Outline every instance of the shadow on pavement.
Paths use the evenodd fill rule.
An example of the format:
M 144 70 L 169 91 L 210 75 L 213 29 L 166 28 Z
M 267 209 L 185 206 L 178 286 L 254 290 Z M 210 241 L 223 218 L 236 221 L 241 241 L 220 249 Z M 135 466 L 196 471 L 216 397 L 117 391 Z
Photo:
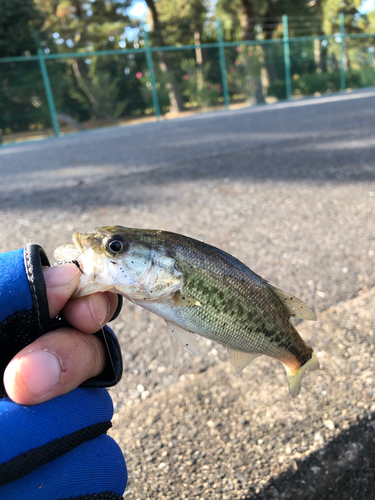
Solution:
M 197 160 L 176 162 L 172 165 L 160 165 L 148 171 L 102 175 L 97 179 L 88 175 L 69 186 L 59 186 L 57 181 L 44 186 L 37 183 L 31 190 L 27 183 L 21 188 L 0 193 L 0 205 L 2 210 L 19 208 L 28 209 L 71 206 L 86 208 L 103 206 L 112 207 L 147 204 L 147 199 L 144 195 L 146 188 L 154 189 L 157 197 L 157 187 L 173 183 L 216 181 L 249 182 L 253 183 L 270 182 L 309 183 L 319 185 L 330 183 L 369 183 L 375 181 L 375 169 L 373 165 L 375 154 L 375 145 L 367 148 L 331 149 L 328 144 L 326 149 L 317 149 L 308 144 L 300 149 L 286 140 L 282 145 L 269 146 L 262 148 L 251 148 L 206 156 Z
M 264 489 L 257 494 L 253 492 L 249 492 L 246 500 L 296 499 L 301 500 L 375 500 L 375 413 L 372 413 L 369 417 L 360 421 L 346 431 L 342 432 L 324 448 L 312 453 L 308 458 L 302 461 L 295 461 L 292 467 L 285 473 L 270 481 Z
M 321 100 L 308 102 L 291 103 L 290 107 L 264 107 L 196 117 L 189 119 L 146 124 L 138 126 L 106 130 L 7 149 L 0 151 L 0 175 L 3 187 L 0 191 L 0 208 L 39 208 L 61 206 L 68 199 L 70 204 L 84 207 L 125 205 L 128 201 L 141 204 L 146 201 L 134 191 L 139 185 L 153 187 L 168 183 L 229 179 L 234 181 L 265 182 L 305 182 L 321 184 L 329 183 L 370 182 L 375 180 L 375 143 L 372 132 L 375 127 L 374 97 L 364 94 L 360 98 L 338 101 Z M 116 187 L 121 188 L 122 197 L 116 194 Z

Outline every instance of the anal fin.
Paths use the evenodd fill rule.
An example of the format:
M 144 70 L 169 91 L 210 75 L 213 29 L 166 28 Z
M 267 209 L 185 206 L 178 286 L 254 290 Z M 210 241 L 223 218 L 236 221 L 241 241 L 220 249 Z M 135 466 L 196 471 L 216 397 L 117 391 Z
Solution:
M 260 354 L 256 353 L 250 353 L 239 351 L 234 349 L 228 348 L 228 350 L 230 354 L 230 360 L 235 369 L 237 375 L 238 375 L 242 372 L 244 368 L 250 364 L 256 357 L 260 356 Z
M 168 325 L 176 339 L 185 347 L 194 354 L 199 356 L 198 347 L 196 340 L 196 335 L 193 333 L 186 330 L 172 322 L 166 320 L 167 325 Z

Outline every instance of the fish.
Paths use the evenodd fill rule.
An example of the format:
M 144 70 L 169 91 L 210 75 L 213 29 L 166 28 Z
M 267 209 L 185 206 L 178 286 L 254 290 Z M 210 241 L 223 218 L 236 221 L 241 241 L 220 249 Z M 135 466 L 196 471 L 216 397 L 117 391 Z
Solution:
M 105 226 L 83 234 L 77 232 L 72 235 L 74 244 L 62 245 L 55 250 L 55 259 L 59 262 L 74 261 L 83 273 L 73 297 L 82 297 L 93 293 L 107 291 L 122 295 L 131 302 L 140 306 L 163 318 L 178 341 L 195 354 L 199 354 L 196 335 L 202 336 L 226 347 L 235 370 L 238 375 L 258 356 L 265 355 L 279 360 L 285 367 L 290 395 L 295 398 L 301 390 L 301 379 L 305 372 L 319 369 L 319 362 L 312 348 L 307 345 L 291 322 L 291 316 L 313 321 L 317 319 L 315 313 L 298 298 L 272 285 L 232 255 L 211 245 L 183 235 L 166 231 L 130 228 L 119 226 Z

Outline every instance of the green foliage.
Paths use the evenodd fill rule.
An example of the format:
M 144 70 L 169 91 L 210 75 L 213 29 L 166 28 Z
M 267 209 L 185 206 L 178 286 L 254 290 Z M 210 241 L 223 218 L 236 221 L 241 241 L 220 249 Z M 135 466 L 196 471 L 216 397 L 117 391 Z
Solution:
M 119 43 L 124 37 L 124 28 L 130 24 L 127 9 L 131 5 L 131 0 L 97 0 L 93 1 L 79 0 L 35 0 L 36 5 L 43 11 L 46 17 L 45 25 L 50 31 L 54 32 L 58 43 L 57 47 L 59 52 L 74 52 L 85 50 L 103 50 L 113 48 L 120 48 Z
M 222 95 L 222 88 L 220 83 L 214 83 L 209 79 L 210 63 L 200 66 L 199 67 L 193 59 L 186 59 L 182 61 L 181 66 L 184 73 L 182 87 L 186 102 L 188 102 L 190 106 L 203 108 L 211 106 L 217 103 L 220 95 Z
M 375 68 L 373 67 L 360 70 L 349 70 L 346 75 L 347 88 L 363 88 L 375 85 Z
M 143 85 L 139 77 L 139 73 L 143 73 L 147 71 L 146 59 L 144 54 L 136 54 L 131 56 L 119 56 L 116 65 L 116 74 L 118 78 L 117 91 L 118 100 L 117 98 L 116 117 L 119 118 L 130 116 L 137 116 L 144 115 L 150 107 L 150 103 L 145 98 L 143 94 Z M 150 94 L 150 89 L 147 93 Z
M 43 128 L 50 125 L 50 119 L 45 100 L 45 94 L 37 61 L 24 63 L 4 63 L 0 65 L 0 132 L 5 133 L 17 132 L 29 128 L 34 129 Z
M 274 97 L 278 100 L 284 100 L 287 98 L 286 91 L 286 84 L 285 80 L 277 80 L 273 82 L 267 87 L 267 96 L 270 97 Z
M 146 67 L 144 54 L 96 56 L 79 61 L 80 82 L 77 81 L 77 76 L 73 69 L 74 59 L 63 63 L 66 65 L 65 81 L 61 81 L 58 85 L 63 85 L 63 99 L 60 110 L 79 121 L 96 120 L 106 120 L 113 122 L 123 117 L 134 115 L 138 116 L 144 114 L 149 105 L 142 91 L 143 84 L 137 75 L 143 75 Z M 58 87 L 54 86 L 54 91 Z
M 303 97 L 333 92 L 338 92 L 340 89 L 340 71 L 321 73 L 306 73 L 292 80 L 292 89 L 293 95 Z M 369 68 L 360 70 L 349 70 L 346 74 L 346 88 L 362 88 L 375 85 L 375 68 Z M 275 97 L 280 100 L 286 99 L 285 81 L 280 80 L 271 84 L 268 88 L 267 96 Z
M 218 0 L 216 4 L 215 14 L 221 19 L 223 26 L 225 40 L 231 41 L 244 40 L 250 40 L 258 38 L 265 39 L 269 39 L 282 36 L 282 23 L 281 19 L 284 14 L 291 16 L 310 16 L 314 14 L 313 3 L 302 0 Z M 301 33 L 294 34 L 293 25 L 290 28 L 290 36 L 301 36 Z M 247 32 L 243 27 L 247 25 L 251 27 Z M 302 18 L 299 24 L 301 25 Z
M 296 79 L 292 79 L 292 91 L 295 95 L 299 95 L 308 96 L 318 93 L 335 92 L 340 90 L 340 72 L 336 71 L 331 73 L 307 73 L 302 75 Z
M 0 64 L 0 143 L 2 134 L 28 129 L 38 130 L 50 125 L 50 118 L 47 106 L 38 63 L 34 62 L 17 63 L 13 62 Z M 42 27 L 44 20 L 43 15 L 36 8 L 32 0 L 1 0 L 0 5 L 0 57 L 12 57 L 36 53 L 36 45 L 32 30 Z M 43 39 L 49 35 L 45 33 Z
M 256 93 L 262 65 L 263 55 L 263 48 L 259 46 L 240 45 L 231 50 L 232 56 L 235 54 L 236 56 L 232 64 L 231 63 L 227 69 L 228 73 L 228 83 L 230 95 L 244 95 L 246 101 L 252 104 L 256 102 Z
M 66 60 L 65 81 L 59 84 L 65 89 L 61 105 L 58 109 L 80 121 L 92 119 L 113 121 L 129 114 L 142 114 L 148 105 L 143 100 L 139 81 L 134 75 L 145 68 L 144 54 L 126 56 L 94 56 L 86 59 Z M 111 50 L 125 47 L 133 49 L 134 41 L 129 41 L 126 29 L 130 24 L 127 9 L 131 4 L 131 0 L 97 0 L 90 2 L 83 0 L 35 0 L 48 14 L 47 22 L 57 41 L 58 52 L 73 52 Z
M 345 31 L 348 33 L 353 33 L 362 31 L 366 28 L 367 22 L 366 20 L 367 16 L 361 16 L 359 12 L 362 2 L 362 0 L 323 0 L 320 4 L 320 8 L 318 13 L 322 16 L 322 26 L 324 34 L 332 34 L 339 31 L 339 14 L 343 13 L 345 17 Z
M 28 52 L 35 53 L 36 51 L 35 41 L 33 37 L 33 29 L 40 29 L 44 22 L 44 18 L 41 12 L 35 6 L 33 0 L 1 0 L 0 5 L 0 57 L 10 57 L 23 55 Z
M 194 33 L 198 31 L 202 37 L 203 33 L 203 27 L 205 22 L 209 4 L 208 0 L 158 0 L 155 5 L 157 9 L 159 22 L 159 26 L 153 26 L 152 16 L 148 15 L 148 23 L 152 28 L 150 35 L 151 42 L 154 40 L 156 45 L 160 45 L 159 41 L 161 35 L 165 45 L 186 45 L 194 43 Z
M 143 72 L 137 72 L 140 86 L 140 90 L 143 100 L 144 106 L 141 113 L 137 114 L 150 114 L 155 112 L 152 95 L 152 86 L 149 72 L 147 69 Z M 155 77 L 156 83 L 156 89 L 161 113 L 165 113 L 169 111 L 170 106 L 170 102 L 166 85 L 167 85 L 169 80 L 167 76 L 158 68 L 157 64 L 154 64 Z

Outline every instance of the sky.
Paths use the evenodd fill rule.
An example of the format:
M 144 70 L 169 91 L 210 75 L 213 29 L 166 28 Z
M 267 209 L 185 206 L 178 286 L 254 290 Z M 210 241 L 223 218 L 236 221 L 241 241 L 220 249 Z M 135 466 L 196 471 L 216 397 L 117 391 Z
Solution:
M 370 10 L 375 9 L 375 0 L 363 0 L 360 10 L 363 13 L 369 12 Z
M 147 11 L 147 7 L 145 1 L 135 0 L 132 6 L 129 11 L 130 16 L 136 18 L 142 18 L 146 15 Z

